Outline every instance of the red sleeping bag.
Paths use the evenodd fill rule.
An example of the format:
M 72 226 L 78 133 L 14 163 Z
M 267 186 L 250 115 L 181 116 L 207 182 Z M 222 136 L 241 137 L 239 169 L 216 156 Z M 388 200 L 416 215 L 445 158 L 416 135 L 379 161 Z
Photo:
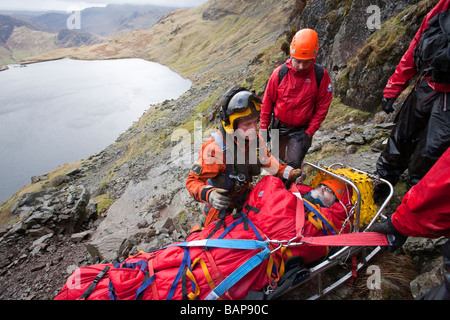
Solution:
M 235 243 L 267 244 L 266 240 L 290 240 L 299 235 L 296 228 L 297 215 L 305 215 L 302 202 L 291 191 L 287 190 L 281 180 L 273 176 L 266 176 L 254 187 L 244 208 L 244 213 L 226 217 L 224 221 L 219 220 L 209 225 L 200 232 L 193 233 L 182 243 L 176 243 L 153 252 L 141 253 L 128 258 L 118 265 L 108 264 L 100 264 L 79 268 L 70 276 L 55 300 L 90 299 L 136 299 L 155 300 L 164 299 L 200 299 L 211 298 L 210 291 L 219 290 L 218 286 L 234 278 L 238 269 L 259 254 L 273 250 L 277 245 L 272 243 L 266 248 L 260 247 L 240 249 L 234 247 Z M 277 281 L 284 271 L 284 263 L 290 256 L 303 256 L 305 265 L 317 260 L 326 255 L 327 247 L 302 245 L 282 249 L 267 255 L 247 272 L 230 287 L 223 292 L 217 291 L 221 299 L 243 299 L 249 291 L 257 291 Z M 330 208 L 322 208 L 321 212 L 336 228 L 340 229 L 351 205 L 348 201 L 346 210 L 341 203 L 336 203 Z M 304 221 L 301 235 L 311 237 L 324 235 L 324 230 L 319 230 L 309 217 L 301 216 Z M 221 248 L 214 245 L 208 247 L 209 243 L 227 243 L 232 243 L 232 247 Z M 312 188 L 305 186 L 297 186 L 301 194 L 307 192 Z M 348 224 L 342 232 L 349 232 Z M 343 199 L 352 199 L 344 194 Z

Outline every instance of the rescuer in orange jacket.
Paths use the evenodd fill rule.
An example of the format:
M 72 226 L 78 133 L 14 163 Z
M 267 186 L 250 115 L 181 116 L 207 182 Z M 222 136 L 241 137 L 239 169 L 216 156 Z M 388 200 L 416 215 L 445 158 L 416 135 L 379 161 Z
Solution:
M 295 34 L 290 46 L 291 57 L 282 65 L 276 68 L 269 79 L 264 95 L 261 108 L 261 130 L 265 137 L 273 117 L 272 129 L 279 129 L 279 142 L 280 146 L 279 155 L 280 159 L 295 168 L 299 168 L 306 154 L 312 143 L 312 138 L 326 117 L 332 98 L 332 88 L 329 75 L 321 65 L 315 63 L 319 47 L 319 41 L 317 33 L 311 29 L 302 29 Z
M 415 76 L 419 76 L 413 89 L 402 106 L 395 120 L 396 124 L 391 133 L 385 149 L 381 154 L 376 164 L 377 173 L 380 177 L 389 181 L 395 186 L 403 172 L 407 169 L 409 177 L 407 183 L 408 189 L 417 184 L 450 145 L 450 72 L 443 67 L 433 68 L 433 53 L 439 58 L 440 46 L 446 46 L 442 49 L 447 60 L 442 66 L 449 66 L 450 62 L 446 50 L 448 43 L 447 35 L 443 34 L 441 39 L 433 21 L 443 18 L 446 22 L 445 15 L 449 16 L 448 11 L 450 4 L 450 0 L 441 0 L 426 16 L 416 34 L 388 82 L 384 90 L 382 102 L 382 109 L 388 114 L 394 112 L 393 104 L 402 91 L 408 86 L 410 80 Z M 388 192 L 386 184 L 381 184 L 375 187 L 375 198 L 383 198 Z
M 238 88 L 230 91 L 222 101 L 220 112 L 221 120 L 221 126 L 203 145 L 199 152 L 198 160 L 191 170 L 186 181 L 186 186 L 193 199 L 205 203 L 204 214 L 206 218 L 204 226 L 225 214 L 230 214 L 234 209 L 242 210 L 242 206 L 247 198 L 252 186 L 252 178 L 260 174 L 262 167 L 269 172 L 287 180 L 294 181 L 300 176 L 302 170 L 293 168 L 279 161 L 270 154 L 263 139 L 257 132 L 257 126 L 259 118 L 261 100 L 253 93 L 244 88 Z

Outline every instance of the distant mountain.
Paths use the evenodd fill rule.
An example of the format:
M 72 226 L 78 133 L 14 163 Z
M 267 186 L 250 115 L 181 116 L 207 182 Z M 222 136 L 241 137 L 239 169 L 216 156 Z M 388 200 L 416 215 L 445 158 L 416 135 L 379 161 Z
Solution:
M 109 5 L 105 7 L 94 7 L 85 9 L 80 12 L 80 27 L 79 32 L 83 32 L 92 33 L 104 37 L 111 38 L 117 35 L 141 29 L 149 29 L 158 22 L 161 17 L 175 9 L 175 8 L 146 5 L 145 6 L 135 5 Z M 28 22 L 38 30 L 53 33 L 55 33 L 67 28 L 66 22 L 72 13 L 60 12 L 47 12 L 38 15 L 24 12 L 23 14 L 19 12 L 15 14 L 11 12 L 9 15 Z
M 153 6 L 123 5 L 110 5 L 103 7 L 89 8 L 81 11 L 79 17 L 79 29 L 68 30 L 67 21 L 73 13 L 59 12 L 8 12 L 0 15 L 0 64 L 18 63 L 22 59 L 54 49 L 96 44 L 110 39 L 118 35 L 127 33 L 137 30 L 149 29 L 153 26 L 166 14 L 176 8 Z
M 5 44 L 12 33 L 15 27 L 19 27 L 24 26 L 31 28 L 29 29 L 34 29 L 34 27 L 28 23 L 22 20 L 14 18 L 14 17 L 4 15 L 0 15 L 0 45 Z

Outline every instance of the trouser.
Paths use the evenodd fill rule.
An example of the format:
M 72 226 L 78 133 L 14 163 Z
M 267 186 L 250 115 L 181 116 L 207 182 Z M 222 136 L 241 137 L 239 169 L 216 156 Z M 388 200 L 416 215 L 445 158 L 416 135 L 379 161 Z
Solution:
M 309 149 L 310 145 L 305 145 L 304 140 L 305 135 L 306 135 L 304 127 L 292 128 L 284 125 L 279 122 L 274 129 L 279 129 L 279 158 L 284 162 L 294 168 L 300 168 L 306 154 Z
M 419 87 L 412 91 L 403 105 L 397 117 L 395 126 L 392 131 L 388 140 L 386 148 L 381 154 L 376 164 L 377 174 L 395 185 L 398 181 L 401 174 L 408 168 L 409 177 L 407 183 L 407 187 L 410 188 L 419 182 L 450 145 L 450 93 L 436 92 L 429 86 L 427 80 L 423 79 Z

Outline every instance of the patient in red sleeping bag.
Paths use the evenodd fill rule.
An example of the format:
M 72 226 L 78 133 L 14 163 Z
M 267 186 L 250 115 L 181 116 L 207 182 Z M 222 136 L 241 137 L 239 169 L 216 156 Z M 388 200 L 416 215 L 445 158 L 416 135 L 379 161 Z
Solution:
M 55 299 L 60 300 L 85 299 L 133 299 L 158 300 L 205 299 L 209 293 L 238 268 L 262 250 L 258 249 L 247 250 L 231 248 L 190 247 L 185 244 L 199 240 L 212 239 L 285 240 L 294 239 L 300 231 L 296 229 L 296 220 L 301 213 L 305 222 L 301 231 L 302 236 L 314 237 L 325 236 L 329 234 L 350 232 L 353 217 L 349 216 L 351 207 L 352 189 L 344 184 L 335 180 L 322 181 L 316 189 L 303 185 L 293 185 L 289 191 L 279 178 L 270 175 L 264 177 L 253 189 L 245 205 L 242 213 L 227 216 L 224 220 L 217 220 L 198 232 L 190 234 L 184 243 L 177 243 L 152 252 L 141 252 L 116 265 L 110 264 L 99 264 L 80 268 L 73 273 Z M 321 246 L 300 245 L 273 251 L 270 256 L 249 272 L 219 297 L 223 299 L 244 299 L 250 291 L 259 291 L 270 284 L 275 286 L 284 272 L 285 263 L 290 257 L 301 256 L 305 265 L 314 262 L 326 256 L 328 248 Z M 277 247 L 271 244 L 271 251 Z

